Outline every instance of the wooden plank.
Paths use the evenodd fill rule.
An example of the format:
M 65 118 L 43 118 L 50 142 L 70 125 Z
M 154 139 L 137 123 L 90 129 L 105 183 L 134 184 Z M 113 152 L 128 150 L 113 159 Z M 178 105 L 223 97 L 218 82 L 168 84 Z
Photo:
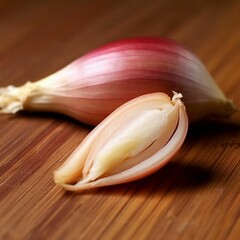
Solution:
M 64 191 L 53 183 L 53 172 L 71 153 L 92 128 L 69 118 L 56 114 L 36 113 L 24 113 L 13 116 L 0 115 L 0 240 L 29 239 L 173 239 L 196 240 L 205 239 L 232 240 L 239 239 L 240 233 L 239 217 L 240 211 L 239 161 L 240 149 L 240 117 L 238 113 L 227 121 L 209 121 L 196 124 L 190 128 L 185 144 L 173 161 L 156 173 L 142 180 L 122 185 L 103 188 L 85 193 L 73 193 Z M 107 42 L 117 39 L 136 36 L 162 36 L 180 41 L 199 55 L 223 91 L 239 106 L 240 46 L 239 16 L 240 2 L 236 0 L 223 1 L 188 1 L 164 0 L 156 1 L 132 0 L 114 1 L 110 0 L 74 1 L 55 0 L 51 1 L 18 1 L 0 1 L 0 87 L 11 84 L 20 85 L 27 81 L 34 81 L 51 74 L 85 53 Z

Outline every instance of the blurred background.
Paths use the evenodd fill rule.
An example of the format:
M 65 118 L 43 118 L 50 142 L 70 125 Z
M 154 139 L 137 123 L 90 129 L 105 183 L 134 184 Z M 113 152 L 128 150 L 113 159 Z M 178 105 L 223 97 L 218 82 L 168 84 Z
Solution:
M 230 90 L 234 99 L 239 89 L 229 83 L 226 87 L 224 82 L 239 78 L 239 73 L 234 70 L 236 63 L 240 61 L 240 33 L 238 24 L 240 8 L 237 0 L 199 0 L 195 1 L 185 0 L 181 1 L 173 0 L 123 0 L 119 1 L 105 0 L 88 1 L 84 0 L 62 0 L 8 1 L 0 1 L 0 33 L 1 37 L 0 52 L 0 82 L 3 86 L 10 82 L 23 83 L 28 80 L 36 80 L 54 72 L 82 55 L 108 42 L 119 39 L 140 36 L 156 36 L 174 39 L 184 44 L 200 57 L 221 87 L 224 87 L 227 96 Z

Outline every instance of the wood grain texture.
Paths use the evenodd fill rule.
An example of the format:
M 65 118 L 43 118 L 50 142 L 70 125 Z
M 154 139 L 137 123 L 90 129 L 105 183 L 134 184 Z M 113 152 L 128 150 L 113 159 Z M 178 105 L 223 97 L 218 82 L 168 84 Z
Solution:
M 21 113 L 14 116 L 0 116 L 0 239 L 6 240 L 31 239 L 138 239 L 235 240 L 239 239 L 240 233 L 240 173 L 240 117 L 238 113 L 229 120 L 215 122 L 209 121 L 191 126 L 184 146 L 172 162 L 156 173 L 144 179 L 128 184 L 104 188 L 84 193 L 73 193 L 64 191 L 53 183 L 53 171 L 65 160 L 91 129 L 87 126 L 63 116 L 52 114 Z M 85 53 L 107 42 L 122 38 L 140 36 L 163 36 L 182 42 L 199 55 L 225 94 L 240 107 L 240 35 L 239 24 L 240 0 L 227 0 L 176 1 L 170 0 L 130 0 L 114 1 L 110 0 L 94 1 L 41 0 L 29 1 L 6 0 L 0 2 L 0 86 L 12 84 L 19 85 L 28 81 L 35 81 L 54 72 Z

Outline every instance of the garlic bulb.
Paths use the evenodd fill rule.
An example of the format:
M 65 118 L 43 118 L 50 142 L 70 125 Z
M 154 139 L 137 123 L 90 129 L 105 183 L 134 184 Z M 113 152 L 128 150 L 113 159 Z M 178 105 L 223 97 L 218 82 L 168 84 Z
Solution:
M 126 103 L 116 110 L 100 123 L 83 141 L 75 150 L 65 163 L 53 173 L 55 182 L 67 190 L 78 191 L 98 187 L 124 183 L 138 179 L 148 175 L 156 171 L 169 161 L 177 152 L 185 139 L 188 127 L 188 120 L 184 105 L 180 99 L 183 95 L 175 93 L 171 100 L 165 93 L 153 93 L 138 97 Z
M 87 124 L 96 125 L 100 122 L 114 110 L 126 102 L 138 96 L 149 93 L 158 92 L 164 92 L 169 95 L 173 90 L 184 94 L 184 101 L 190 120 L 195 121 L 207 116 L 216 116 L 218 117 L 229 116 L 234 112 L 233 104 L 224 95 L 212 78 L 200 60 L 192 53 L 181 45 L 173 41 L 159 38 L 140 38 L 119 41 L 111 43 L 80 58 L 59 71 L 43 79 L 36 82 L 28 82 L 24 85 L 19 87 L 10 86 L 5 88 L 0 88 L 0 112 L 5 113 L 14 113 L 20 110 L 43 111 L 59 112 L 70 116 Z

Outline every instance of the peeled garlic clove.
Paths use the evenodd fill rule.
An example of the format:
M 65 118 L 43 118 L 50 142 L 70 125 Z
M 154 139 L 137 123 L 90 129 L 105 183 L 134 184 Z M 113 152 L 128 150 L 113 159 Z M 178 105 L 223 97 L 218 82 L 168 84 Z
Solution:
M 136 98 L 126 103 L 112 113 L 91 132 L 76 149 L 64 164 L 54 172 L 54 178 L 55 182 L 67 190 L 78 191 L 98 187 L 123 183 L 138 179 L 148 175 L 156 171 L 170 160 L 174 156 L 181 146 L 186 136 L 188 125 L 188 120 L 184 105 L 180 99 L 183 95 L 175 93 L 171 100 L 165 93 L 153 93 Z
M 208 116 L 215 116 L 220 117 L 229 116 L 233 113 L 235 109 L 231 101 L 227 99 L 214 81 L 201 61 L 190 51 L 177 42 L 159 38 L 135 38 L 111 43 L 88 54 L 80 58 L 61 70 L 39 81 L 33 83 L 29 82 L 20 87 L 16 87 L 12 86 L 0 89 L 0 112 L 5 113 L 14 113 L 20 110 L 43 111 L 59 112 L 70 116 L 88 124 L 96 125 L 100 122 L 114 110 L 124 103 L 138 96 L 149 93 L 158 92 L 163 92 L 169 95 L 172 93 L 172 89 L 184 95 L 184 101 L 190 121 L 195 121 Z

